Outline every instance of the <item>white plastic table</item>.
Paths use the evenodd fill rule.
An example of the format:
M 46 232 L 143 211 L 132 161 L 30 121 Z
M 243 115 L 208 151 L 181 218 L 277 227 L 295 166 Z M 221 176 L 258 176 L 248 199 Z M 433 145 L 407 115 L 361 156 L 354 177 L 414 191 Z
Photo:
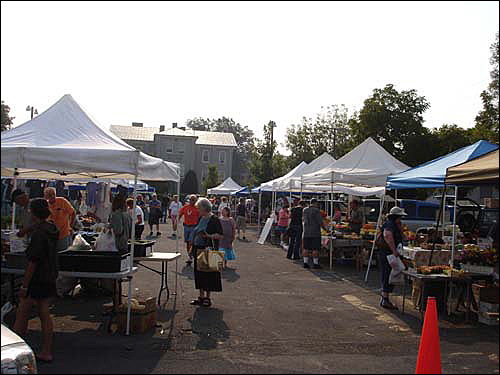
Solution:
M 167 294 L 167 303 L 170 297 L 170 292 L 168 286 L 168 274 L 167 270 L 169 262 L 172 262 L 176 260 L 181 257 L 181 253 L 169 253 L 153 252 L 151 256 L 147 257 L 140 257 L 134 258 L 134 262 L 143 267 L 161 276 L 161 284 L 160 289 L 158 295 L 157 302 L 158 306 L 161 306 L 161 296 L 163 291 L 166 290 Z M 160 262 L 162 265 L 162 271 L 160 272 L 154 269 L 143 264 L 141 264 L 145 262 Z

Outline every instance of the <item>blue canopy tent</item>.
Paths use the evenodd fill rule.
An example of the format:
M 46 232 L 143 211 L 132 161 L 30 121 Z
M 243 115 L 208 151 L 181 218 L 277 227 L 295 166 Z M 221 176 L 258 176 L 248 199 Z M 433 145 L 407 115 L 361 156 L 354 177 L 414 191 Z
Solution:
M 230 195 L 233 196 L 243 196 L 250 195 L 250 191 L 248 187 L 245 187 L 240 190 L 235 192 L 231 192 Z
M 473 144 L 462 148 L 446 155 L 403 172 L 393 175 L 387 177 L 386 188 L 394 190 L 401 189 L 432 188 L 443 188 L 443 192 L 441 206 L 442 212 L 445 204 L 446 190 L 446 176 L 448 168 L 453 167 L 474 159 L 498 149 L 498 145 L 482 140 Z M 455 244 L 456 210 L 458 190 L 456 185 L 454 198 L 455 202 L 453 212 L 453 234 L 451 260 L 450 262 L 453 267 Z M 436 231 L 439 228 L 440 216 L 437 221 Z
M 476 158 L 492 151 L 498 149 L 498 145 L 482 140 L 471 145 L 464 147 L 449 154 L 420 165 L 404 172 L 392 175 L 387 178 L 386 189 L 404 189 L 427 188 L 444 188 L 447 168 L 455 166 Z

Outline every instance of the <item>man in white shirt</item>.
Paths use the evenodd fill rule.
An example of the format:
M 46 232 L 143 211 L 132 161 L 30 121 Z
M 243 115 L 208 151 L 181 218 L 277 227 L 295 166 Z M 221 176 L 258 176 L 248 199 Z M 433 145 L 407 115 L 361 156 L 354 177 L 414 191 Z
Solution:
M 172 202 L 170 203 L 169 210 L 169 217 L 171 218 L 173 231 L 172 237 L 176 238 L 177 226 L 177 218 L 182 205 L 178 200 L 178 196 L 174 195 Z
M 226 207 L 228 207 L 229 209 L 230 206 L 228 202 L 227 197 L 224 196 L 223 195 L 221 204 L 219 206 L 218 210 L 219 216 L 223 217 L 222 216 L 222 210 Z

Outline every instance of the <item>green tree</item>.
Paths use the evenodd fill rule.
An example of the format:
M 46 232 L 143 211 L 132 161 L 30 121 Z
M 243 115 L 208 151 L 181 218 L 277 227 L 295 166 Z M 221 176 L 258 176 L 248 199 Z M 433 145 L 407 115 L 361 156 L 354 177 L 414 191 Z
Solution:
M 254 140 L 254 132 L 246 126 L 244 126 L 230 118 L 226 117 L 222 117 L 217 119 L 206 119 L 199 117 L 187 121 L 186 126 L 196 130 L 230 133 L 234 135 L 237 145 L 236 153 L 233 156 L 232 173 L 232 177 L 237 183 L 242 184 L 249 174 L 248 164 L 250 160 L 250 156 Z
M 196 174 L 193 170 L 189 170 L 184 177 L 184 178 L 181 183 L 180 190 L 182 194 L 197 194 L 198 192 L 198 182 Z
M 292 153 L 289 159 L 289 166 L 293 167 L 303 161 L 309 163 L 317 157 L 326 152 L 338 159 L 351 149 L 352 140 L 350 135 L 348 111 L 344 105 L 333 105 L 325 107 L 321 107 L 321 110 L 314 119 L 303 117 L 301 123 L 297 125 L 293 125 L 287 129 L 285 145 Z
M 207 176 L 203 181 L 202 183 L 204 192 L 206 195 L 207 190 L 216 186 L 219 184 L 219 178 L 218 173 L 217 166 L 213 165 L 209 165 L 211 166 L 208 166 L 208 172 Z
M 1 131 L 3 131 L 11 128 L 13 121 L 14 117 L 9 116 L 10 111 L 10 107 L 4 103 L 3 99 L 1 102 Z
M 424 127 L 423 113 L 431 106 L 424 96 L 419 96 L 416 90 L 397 91 L 392 84 L 388 84 L 382 89 L 374 89 L 372 96 L 364 101 L 364 105 L 360 112 L 351 118 L 350 125 L 354 143 L 359 144 L 367 138 L 371 137 L 384 147 L 387 151 L 401 161 L 411 166 L 417 165 L 429 159 L 421 152 L 415 154 L 415 150 L 420 142 L 420 150 L 422 149 L 421 144 L 422 135 L 426 132 Z
M 490 73 L 491 81 L 487 89 L 481 93 L 481 99 L 483 104 L 483 108 L 478 114 L 475 119 L 476 124 L 473 133 L 476 140 L 483 139 L 488 140 L 492 142 L 499 143 L 499 33 L 497 32 L 495 41 L 490 48 L 491 53 L 490 62 L 493 68 Z

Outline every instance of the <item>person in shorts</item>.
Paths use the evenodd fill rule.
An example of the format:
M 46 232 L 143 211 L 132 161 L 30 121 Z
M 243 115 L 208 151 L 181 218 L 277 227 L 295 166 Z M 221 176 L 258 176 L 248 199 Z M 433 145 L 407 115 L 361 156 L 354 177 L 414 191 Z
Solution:
M 199 211 L 196 205 L 197 200 L 197 196 L 193 194 L 189 198 L 189 203 L 185 205 L 180 209 L 179 214 L 179 222 L 183 216 L 184 218 L 183 228 L 184 232 L 184 240 L 186 244 L 186 248 L 189 258 L 186 263 L 189 267 L 193 262 L 192 251 L 191 235 L 194 229 L 197 225 L 199 220 Z
M 22 285 L 19 292 L 19 302 L 13 331 L 24 337 L 28 328 L 28 322 L 33 306 L 37 304 L 42 330 L 42 350 L 37 356 L 38 362 L 51 362 L 53 358 L 52 351 L 53 329 L 53 321 L 49 311 L 51 299 L 56 296 L 56 282 L 58 274 L 57 265 L 57 243 L 59 236 L 59 232 L 55 224 L 48 222 L 47 219 L 51 214 L 47 200 L 38 197 L 30 202 L 30 210 L 33 216 L 34 226 L 26 253 L 28 264 L 24 274 Z
M 304 268 L 310 268 L 309 263 L 309 259 L 312 254 L 313 260 L 313 268 L 320 269 L 321 267 L 319 263 L 319 253 L 321 249 L 321 228 L 327 229 L 320 211 L 317 199 L 312 199 L 309 207 L 308 207 L 303 210 L 303 245 L 304 249 L 303 254 Z
M 152 199 L 149 203 L 149 221 L 148 221 L 150 228 L 150 236 L 153 236 L 153 227 L 155 224 L 157 228 L 157 232 L 156 235 L 160 237 L 161 233 L 159 229 L 159 224 L 162 214 L 161 206 L 161 202 L 157 199 L 157 194 L 153 194 Z
M 180 202 L 178 200 L 178 196 L 174 195 L 173 199 L 170 203 L 169 210 L 169 217 L 171 218 L 172 222 L 172 226 L 173 232 L 172 237 L 174 238 L 176 237 L 177 227 L 177 218 L 180 210 L 182 206 Z
M 240 239 L 240 231 L 244 232 L 243 233 L 243 241 L 247 241 L 245 236 L 246 232 L 246 209 L 245 198 L 240 198 L 239 203 L 236 208 L 236 223 L 238 239 Z

